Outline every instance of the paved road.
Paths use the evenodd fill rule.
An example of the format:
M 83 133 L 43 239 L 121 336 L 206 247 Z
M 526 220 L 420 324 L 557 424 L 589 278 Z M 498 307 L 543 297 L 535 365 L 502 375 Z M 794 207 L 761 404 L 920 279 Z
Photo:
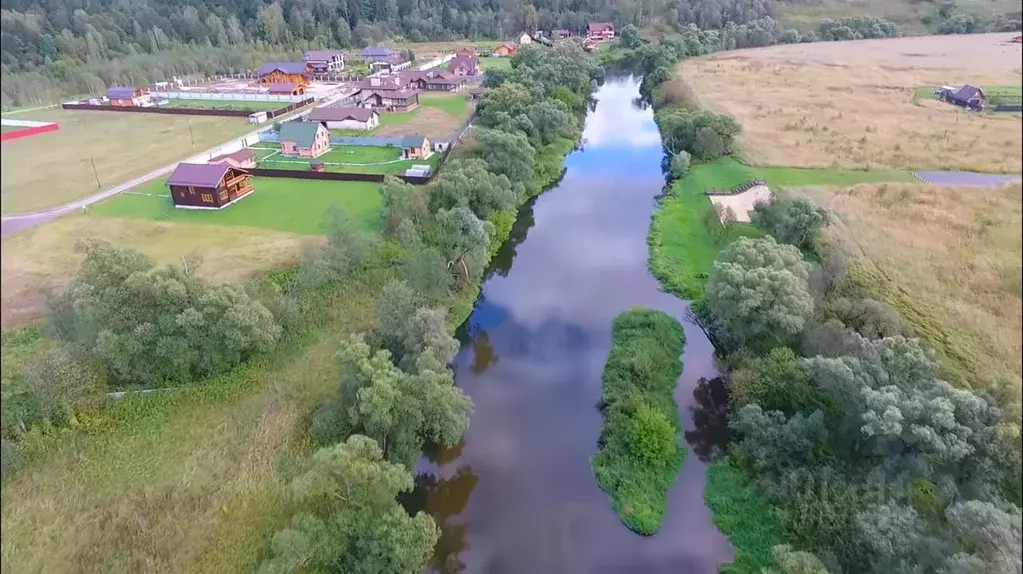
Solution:
M 984 187 L 1000 185 L 1006 183 L 1021 181 L 1021 176 L 1017 175 L 987 174 L 983 173 L 952 171 L 916 171 L 914 176 L 924 182 L 941 185 L 956 186 Z

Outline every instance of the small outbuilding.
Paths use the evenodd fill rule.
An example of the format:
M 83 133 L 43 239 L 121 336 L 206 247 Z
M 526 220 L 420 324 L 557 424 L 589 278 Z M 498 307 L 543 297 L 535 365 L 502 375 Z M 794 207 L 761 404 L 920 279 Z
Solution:
M 324 125 L 318 122 L 310 122 L 293 121 L 283 123 L 280 128 L 279 137 L 282 155 L 302 157 L 318 157 L 329 151 L 330 147 L 328 130 Z
M 167 181 L 175 207 L 187 209 L 221 209 L 235 202 L 253 191 L 251 176 L 247 171 L 224 162 L 204 164 L 179 163 Z
M 480 100 L 485 92 L 485 88 L 481 86 L 470 88 L 469 93 L 471 100 Z
M 430 142 L 425 136 L 419 135 L 407 135 L 402 140 L 402 157 L 405 159 L 426 159 L 433 153 Z
M 244 149 L 231 153 L 219 155 L 211 158 L 208 163 L 225 163 L 233 167 L 244 169 L 256 168 L 256 163 L 254 153 L 249 149 Z
M 360 107 L 317 107 L 311 111 L 307 117 L 308 121 L 321 123 L 328 129 L 339 129 L 372 130 L 379 126 L 379 113 L 374 110 Z
M 983 90 L 978 87 L 970 85 L 965 85 L 948 94 L 948 100 L 952 103 L 970 109 L 981 109 L 985 103 L 986 99 Z
M 518 50 L 518 45 L 514 43 L 508 42 L 499 45 L 495 48 L 492 55 L 496 57 L 511 57 L 516 55 Z

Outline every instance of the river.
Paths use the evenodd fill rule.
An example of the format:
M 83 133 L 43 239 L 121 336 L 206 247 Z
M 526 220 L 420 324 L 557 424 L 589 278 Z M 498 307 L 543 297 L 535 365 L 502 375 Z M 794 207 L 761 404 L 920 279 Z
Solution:
M 714 525 L 703 500 L 706 467 L 692 447 L 669 494 L 667 514 L 660 533 L 648 538 L 634 534 L 619 521 L 606 494 L 595 484 L 588 458 L 595 452 L 602 419 L 596 406 L 601 392 L 601 373 L 610 348 L 610 326 L 614 316 L 636 304 L 662 310 L 684 322 L 686 334 L 684 369 L 675 396 L 687 431 L 694 428 L 690 409 L 699 378 L 715 376 L 711 344 L 699 328 L 683 320 L 689 304 L 661 291 L 647 268 L 647 233 L 656 198 L 662 187 L 660 140 L 651 110 L 634 106 L 639 83 L 631 78 L 609 79 L 595 95 L 598 104 L 585 120 L 583 147 L 568 156 L 562 182 L 524 207 L 512 237 L 495 260 L 474 310 L 459 334 L 463 345 L 454 363 L 456 382 L 476 403 L 463 443 L 423 461 L 409 506 L 427 509 L 443 532 L 430 570 L 445 573 L 539 574 L 642 573 L 710 573 L 733 558 L 733 549 Z

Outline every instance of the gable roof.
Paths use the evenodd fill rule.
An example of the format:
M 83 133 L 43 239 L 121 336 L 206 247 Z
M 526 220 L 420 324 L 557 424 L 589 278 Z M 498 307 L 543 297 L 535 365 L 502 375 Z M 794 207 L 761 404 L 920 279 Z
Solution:
M 210 188 L 216 188 L 227 172 L 232 166 L 226 163 L 199 164 L 189 163 L 179 163 L 168 179 L 167 184 L 171 185 Z
M 402 142 L 401 144 L 403 148 L 413 148 L 424 147 L 426 139 L 424 135 L 407 135 L 402 138 Z
M 258 73 L 259 77 L 271 73 L 277 69 L 286 74 L 306 74 L 306 62 L 266 62 L 261 68 Z
M 223 162 L 227 160 L 232 160 L 238 163 L 243 163 L 255 160 L 254 159 L 254 153 L 249 149 L 243 149 L 231 153 L 219 155 L 211 158 L 208 163 L 216 163 Z
M 360 52 L 361 57 L 387 57 L 392 55 L 393 53 L 390 49 L 383 47 L 376 46 L 378 47 L 369 47 L 363 48 Z
M 135 87 L 114 86 L 107 89 L 106 94 L 109 99 L 131 99 L 135 94 Z
M 556 30 L 552 30 L 552 35 L 561 36 L 568 36 L 570 35 L 570 31 L 566 29 L 554 29 Z
M 297 84 L 293 83 L 274 83 L 269 86 L 269 94 L 291 94 L 298 88 Z
M 289 141 L 294 141 L 298 147 L 303 147 L 307 148 L 312 146 L 318 132 L 322 127 L 321 123 L 315 122 L 288 121 L 282 124 L 280 128 L 279 136 L 280 142 Z
M 341 52 L 336 50 L 312 50 L 304 52 L 304 58 L 306 62 L 315 61 L 319 62 L 324 61 L 329 61 L 336 57 L 341 55 Z
M 600 32 L 607 28 L 613 29 L 614 27 L 613 23 L 609 22 L 588 22 L 588 30 L 591 32 Z
M 506 42 L 500 44 L 494 48 L 495 53 L 499 49 L 504 48 L 510 51 L 517 51 L 518 47 L 516 43 L 510 42 Z
M 958 101 L 967 101 L 978 96 L 982 98 L 984 97 L 983 92 L 980 88 L 970 85 L 964 85 L 952 93 L 950 97 Z
M 334 121 L 343 121 L 349 119 L 353 119 L 360 122 L 365 122 L 378 113 L 374 110 L 358 107 L 317 107 L 312 110 L 307 117 L 311 122 Z
M 477 56 L 457 56 L 451 59 L 448 68 L 449 70 L 453 70 L 459 67 L 463 67 L 471 69 L 474 68 L 478 68 L 479 64 L 479 60 Z

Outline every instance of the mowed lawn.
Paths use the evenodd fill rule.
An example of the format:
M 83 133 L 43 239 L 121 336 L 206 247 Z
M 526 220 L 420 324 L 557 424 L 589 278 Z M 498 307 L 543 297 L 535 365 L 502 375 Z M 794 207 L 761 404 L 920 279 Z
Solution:
M 494 69 L 510 69 L 511 58 L 503 57 L 482 57 L 480 60 L 480 66 L 484 71 Z
M 191 210 L 175 208 L 162 177 L 130 192 L 121 194 L 90 208 L 90 212 L 98 215 L 226 226 L 258 227 L 306 235 L 324 234 L 324 218 L 330 206 L 339 206 L 347 213 L 355 229 L 366 234 L 379 232 L 381 224 L 381 200 L 378 185 L 373 183 L 303 180 L 280 178 L 253 178 L 254 191 L 248 196 L 222 210 Z
M 435 153 L 425 160 L 413 159 L 401 160 L 401 149 L 395 146 L 362 146 L 350 145 L 333 147 L 330 151 L 312 160 L 295 157 L 287 157 L 261 146 L 253 150 L 257 155 L 257 165 L 262 168 L 308 171 L 310 167 L 310 161 L 323 161 L 325 171 L 343 173 L 380 174 L 401 174 L 414 165 L 426 164 L 435 167 L 440 163 L 440 154 Z
M 408 134 L 419 134 L 435 137 L 447 137 L 467 118 L 470 110 L 470 102 L 467 89 L 457 93 L 443 92 L 420 92 L 420 108 L 406 112 L 381 112 L 379 126 L 371 130 L 331 130 L 332 135 L 349 136 L 364 136 L 377 135 L 388 136 Z
M 878 182 L 914 182 L 911 172 L 895 170 L 870 171 L 748 166 L 730 157 L 724 157 L 709 163 L 694 166 L 688 175 L 675 183 L 672 194 L 661 200 L 661 209 L 655 214 L 650 233 L 650 269 L 659 278 L 665 290 L 687 298 L 700 298 L 703 294 L 703 285 L 720 250 L 733 240 L 741 236 L 759 236 L 763 233 L 752 224 L 736 223 L 724 229 L 714 215 L 713 207 L 705 192 L 710 189 L 730 189 L 751 179 L 762 179 L 773 190 L 792 187 L 817 186 L 846 187 L 861 183 Z
M 288 106 L 290 102 L 268 101 L 251 101 L 201 100 L 176 99 L 170 99 L 166 105 L 160 107 L 183 108 L 217 109 L 234 110 L 273 110 Z
M 68 111 L 56 109 L 30 112 L 19 115 L 19 119 L 60 122 L 59 131 L 4 142 L 0 147 L 2 159 L 0 175 L 0 211 L 5 214 L 33 212 L 62 205 L 135 178 L 170 163 L 183 159 L 252 130 L 245 118 L 206 117 L 100 111 Z

